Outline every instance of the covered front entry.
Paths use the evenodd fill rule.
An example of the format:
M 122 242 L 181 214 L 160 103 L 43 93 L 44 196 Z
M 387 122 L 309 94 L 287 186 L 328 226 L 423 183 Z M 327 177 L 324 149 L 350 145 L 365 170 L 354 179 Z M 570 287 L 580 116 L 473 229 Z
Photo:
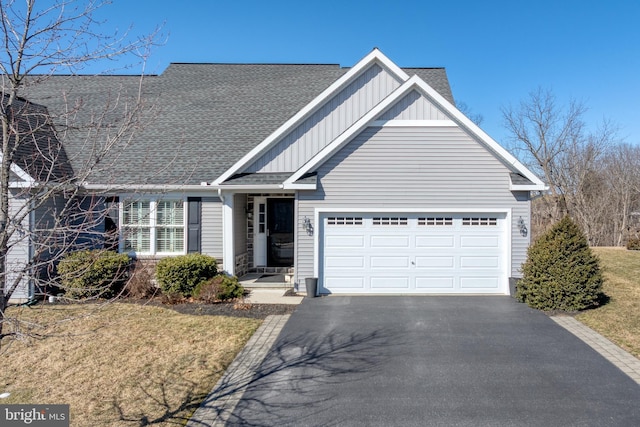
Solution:
M 436 213 L 329 213 L 321 215 L 322 233 L 320 237 L 320 293 L 399 294 L 459 293 L 508 294 L 508 254 L 506 213 Z
M 256 267 L 262 266 L 277 267 L 293 267 L 294 257 L 294 198 L 271 198 L 261 197 L 255 199 L 254 209 L 256 217 L 255 236 L 254 263 Z

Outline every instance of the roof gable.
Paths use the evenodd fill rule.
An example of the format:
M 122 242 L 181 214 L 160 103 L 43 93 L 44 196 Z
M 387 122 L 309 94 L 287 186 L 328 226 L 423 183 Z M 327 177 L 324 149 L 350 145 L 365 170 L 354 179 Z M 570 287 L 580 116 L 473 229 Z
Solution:
M 294 183 L 301 177 L 315 170 L 367 127 L 376 124 L 381 124 L 382 119 L 386 117 L 397 117 L 408 111 L 408 107 L 420 102 L 420 97 L 424 96 L 432 118 L 431 120 L 412 120 L 402 123 L 406 125 L 410 123 L 414 126 L 457 126 L 473 136 L 491 152 L 498 159 L 506 165 L 514 172 L 519 174 L 531 181 L 532 185 L 527 187 L 528 190 L 544 190 L 546 187 L 542 181 L 462 113 L 458 110 L 453 105 L 417 76 L 413 76 L 344 132 L 318 153 L 307 163 L 287 179 L 284 183 L 285 188 Z M 418 98 L 415 94 L 422 95 Z
M 376 48 L 331 85 L 264 140 L 260 144 L 250 151 L 223 174 L 213 182 L 213 185 L 221 184 L 235 174 L 244 171 L 254 163 L 257 159 L 299 126 L 307 119 L 333 99 L 353 82 L 369 70 L 374 70 L 378 69 L 387 71 L 398 82 L 406 81 L 409 77 L 406 73 L 391 61 Z M 273 169 L 268 172 L 275 172 Z
M 58 138 L 46 107 L 28 101 L 22 98 L 15 98 L 9 108 L 8 104 L 9 95 L 3 94 L 2 102 L 3 108 L 8 110 L 8 114 L 13 122 L 11 127 L 17 133 L 11 133 L 10 143 L 15 152 L 12 156 L 11 175 L 11 180 L 22 185 L 31 185 L 37 182 L 62 182 L 72 178 L 73 172 L 64 147 Z

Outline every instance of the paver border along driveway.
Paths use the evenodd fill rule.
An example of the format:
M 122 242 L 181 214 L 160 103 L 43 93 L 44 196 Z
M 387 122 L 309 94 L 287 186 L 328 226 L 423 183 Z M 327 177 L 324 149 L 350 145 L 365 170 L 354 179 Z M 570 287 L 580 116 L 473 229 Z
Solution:
M 292 315 L 229 418 L 229 425 L 268 425 L 441 426 L 571 426 L 621 426 L 640 425 L 640 386 L 583 342 L 542 313 L 528 308 L 509 297 L 394 297 L 331 297 L 306 300 Z

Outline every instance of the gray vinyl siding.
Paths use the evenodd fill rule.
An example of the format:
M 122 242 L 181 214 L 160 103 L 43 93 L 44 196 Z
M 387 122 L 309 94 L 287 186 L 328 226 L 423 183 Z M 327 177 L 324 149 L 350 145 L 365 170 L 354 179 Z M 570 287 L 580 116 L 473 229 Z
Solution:
M 293 130 L 249 167 L 245 172 L 292 172 L 298 169 L 313 156 L 364 115 L 373 107 L 400 85 L 399 81 L 380 65 L 374 64 Z
M 444 120 L 448 118 L 440 109 L 430 102 L 418 92 L 414 90 L 408 94 L 378 118 L 381 120 Z
M 202 197 L 202 239 L 201 243 L 202 253 L 212 256 L 219 260 L 222 259 L 223 252 L 222 241 L 223 237 L 222 224 L 222 205 L 218 197 Z
M 527 251 L 530 243 L 531 217 L 531 205 L 529 192 L 524 191 L 514 192 L 514 196 L 518 202 L 514 206 L 512 213 L 511 237 L 512 241 L 512 277 L 522 278 L 521 265 L 527 258 Z M 519 218 L 522 218 L 527 228 L 526 236 L 522 236 L 518 224 Z
M 30 217 L 28 214 L 21 224 L 22 232 L 14 233 L 9 243 L 11 247 L 6 258 L 6 286 L 12 286 L 15 281 L 19 280 L 18 286 L 10 298 L 19 300 L 26 299 L 32 297 L 32 292 L 29 279 L 25 276 L 21 277 L 30 258 L 29 236 L 30 224 Z M 28 209 L 26 198 L 20 195 L 10 195 L 9 204 L 10 217 L 12 218 Z
M 234 197 L 234 236 L 235 254 L 236 256 L 247 252 L 247 222 L 246 218 L 247 200 L 246 194 L 236 194 Z
M 298 218 L 314 218 L 314 208 L 349 208 L 374 211 L 381 209 L 446 209 L 453 212 L 457 209 L 511 209 L 515 222 L 521 214 L 524 218 L 529 218 L 529 200 L 520 193 L 517 198 L 509 189 L 509 169 L 492 155 L 486 148 L 459 128 L 441 127 L 372 127 L 365 130 L 318 169 L 318 190 L 311 192 L 299 191 L 297 200 Z M 304 278 L 312 275 L 314 259 L 313 237 L 299 232 L 296 265 L 296 280 L 299 284 L 304 282 Z M 524 249 L 528 243 L 528 237 L 521 237 L 517 229 L 512 231 L 512 274 L 516 276 L 525 255 Z

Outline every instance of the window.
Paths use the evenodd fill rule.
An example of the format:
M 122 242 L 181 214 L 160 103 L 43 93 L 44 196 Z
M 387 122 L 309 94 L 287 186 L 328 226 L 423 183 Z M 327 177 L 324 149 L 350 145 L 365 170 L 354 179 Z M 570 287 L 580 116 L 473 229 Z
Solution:
M 151 251 L 151 236 L 150 205 L 150 201 L 135 201 L 133 202 L 125 202 L 123 209 L 123 222 L 124 244 L 124 251 L 128 252 L 130 251 L 146 253 Z
M 156 208 L 156 252 L 179 253 L 184 252 L 184 226 L 183 201 L 158 201 Z
M 185 241 L 184 228 L 184 204 L 182 200 L 152 200 L 124 201 L 122 211 L 123 251 L 146 254 L 167 253 L 184 253 Z
M 462 219 L 462 226 L 497 226 L 497 218 L 486 218 L 470 217 L 466 217 Z
M 422 217 L 418 219 L 418 225 L 423 226 L 449 226 L 453 225 L 453 217 Z
M 327 220 L 327 224 L 330 225 L 361 225 L 363 224 L 362 217 L 328 217 Z
M 408 219 L 405 217 L 374 217 L 373 220 L 373 225 L 396 225 L 396 226 L 400 225 L 404 226 L 408 225 Z

